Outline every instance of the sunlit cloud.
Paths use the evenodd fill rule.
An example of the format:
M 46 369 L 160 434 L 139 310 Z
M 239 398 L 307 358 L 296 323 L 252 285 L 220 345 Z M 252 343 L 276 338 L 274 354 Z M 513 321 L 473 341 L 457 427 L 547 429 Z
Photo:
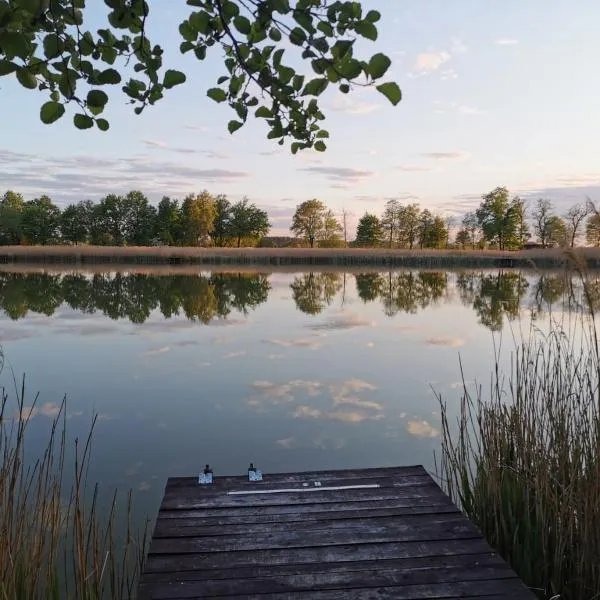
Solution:
M 440 436 L 440 431 L 425 420 L 412 420 L 407 422 L 407 429 L 410 434 L 417 437 L 426 438 L 434 438 Z
M 423 153 L 422 156 L 431 159 L 439 161 L 459 161 L 468 159 L 471 157 L 470 153 L 463 151 L 445 151 L 443 152 L 433 152 Z
M 347 309 L 342 309 L 336 314 L 330 316 L 326 321 L 308 325 L 307 327 L 314 330 L 338 330 L 351 329 L 363 327 L 374 327 L 376 323 L 359 315 L 359 314 Z
M 266 340 L 266 342 L 274 345 L 286 348 L 296 347 L 301 348 L 307 348 L 315 350 L 321 348 L 323 345 L 323 343 L 317 340 L 308 339 L 286 340 L 274 339 Z
M 438 69 L 451 59 L 451 54 L 446 51 L 442 51 L 438 52 L 426 52 L 418 54 L 415 61 L 413 69 L 413 74 L 418 75 L 428 74 Z
M 398 171 L 409 172 L 429 172 L 433 171 L 433 167 L 421 165 L 412 165 L 403 165 L 396 167 Z
M 353 183 L 359 183 L 369 178 L 373 177 L 376 173 L 372 171 L 347 167 L 308 166 L 298 170 L 324 175 L 327 178 L 335 182 L 348 184 Z
M 432 337 L 425 340 L 425 344 L 434 346 L 438 346 L 456 348 L 464 346 L 466 342 L 463 338 L 438 336 L 439 337 Z
M 55 403 L 48 402 L 40 406 L 22 406 L 20 410 L 16 413 L 16 418 L 22 421 L 27 421 L 38 415 L 45 416 L 51 418 L 55 418 L 60 414 L 61 406 Z
M 281 439 L 275 441 L 275 444 L 284 449 L 291 449 L 297 447 L 298 443 L 294 437 L 290 437 Z

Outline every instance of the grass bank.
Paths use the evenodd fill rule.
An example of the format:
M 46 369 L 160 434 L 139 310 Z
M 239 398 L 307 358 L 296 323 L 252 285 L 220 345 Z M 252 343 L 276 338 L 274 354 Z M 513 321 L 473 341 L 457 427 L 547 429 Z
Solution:
M 593 600 L 600 596 L 600 368 L 598 341 L 592 315 L 580 315 L 576 322 L 565 326 L 554 325 L 547 336 L 535 330 L 514 354 L 509 372 L 503 375 L 497 360 L 489 389 L 464 385 L 459 422 L 450 419 L 443 402 L 442 458 L 438 473 L 451 497 L 480 528 L 488 541 L 506 559 L 527 585 L 536 590 L 541 598 L 560 598 L 566 600 Z
M 86 440 L 76 441 L 73 448 L 67 443 L 65 402 L 51 422 L 48 442 L 40 456 L 30 457 L 27 449 L 31 436 L 28 419 L 36 412 L 36 401 L 29 406 L 25 405 L 25 385 L 15 383 L 14 395 L 0 388 L 0 597 L 4 600 L 91 600 L 134 598 L 144 558 L 147 538 L 145 531 L 138 537 L 131 528 L 132 499 L 130 494 L 123 503 L 124 511 L 117 511 L 117 494 L 113 496 L 106 511 L 100 505 L 98 486 L 90 488 L 86 484 L 94 423 Z
M 297 267 L 360 267 L 457 268 L 518 268 L 555 269 L 576 264 L 584 265 L 588 268 L 600 268 L 600 249 L 580 248 L 570 251 L 558 249 L 531 250 L 514 252 L 454 250 L 400 250 L 378 249 L 316 249 L 220 248 L 71 246 L 2 246 L 0 250 L 0 264 L 40 264 L 97 265 L 101 264 L 150 265 L 200 265 L 210 267 L 216 266 Z

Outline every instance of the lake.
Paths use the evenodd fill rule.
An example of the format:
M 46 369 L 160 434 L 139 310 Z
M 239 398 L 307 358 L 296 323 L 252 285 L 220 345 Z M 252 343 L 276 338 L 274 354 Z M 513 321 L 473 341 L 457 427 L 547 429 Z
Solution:
M 551 314 L 562 315 L 580 300 L 581 289 L 569 274 L 556 272 L 482 271 L 303 272 L 209 272 L 181 273 L 173 269 L 141 272 L 52 272 L 39 269 L 11 273 L 6 266 L 0 274 L 0 337 L 5 361 L 0 380 L 13 397 L 12 371 L 19 378 L 24 371 L 29 405 L 39 390 L 40 396 L 30 418 L 32 451 L 42 449 L 50 420 L 66 394 L 69 435 L 86 437 L 93 414 L 97 414 L 90 481 L 99 481 L 102 488 L 136 489 L 136 505 L 154 517 L 167 476 L 196 474 L 208 462 L 217 474 L 244 474 L 251 461 L 265 472 L 423 464 L 432 471 L 440 437 L 440 410 L 436 392 L 448 402 L 450 414 L 458 410 L 461 390 L 459 356 L 469 385 L 489 385 L 496 347 L 503 342 L 502 361 L 532 322 L 541 328 Z

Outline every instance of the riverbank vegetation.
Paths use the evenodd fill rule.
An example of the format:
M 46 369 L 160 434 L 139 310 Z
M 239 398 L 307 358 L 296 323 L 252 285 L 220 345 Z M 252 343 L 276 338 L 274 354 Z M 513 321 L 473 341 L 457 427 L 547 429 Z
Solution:
M 235 247 L 356 248 L 419 249 L 490 250 L 513 251 L 532 246 L 542 248 L 574 248 L 584 237 L 588 245 L 600 248 L 600 214 L 591 200 L 572 205 L 563 216 L 556 214 L 552 201 L 542 198 L 531 204 L 516 196 L 511 197 L 507 188 L 499 187 L 484 195 L 477 209 L 460 216 L 443 216 L 421 208 L 417 203 L 403 204 L 397 199 L 388 199 L 380 216 L 367 212 L 358 221 L 355 233 L 349 230 L 347 211 L 337 214 L 321 200 L 313 199 L 300 203 L 290 215 L 290 230 L 294 237 L 268 236 L 271 226 L 268 213 L 246 198 L 233 203 L 224 195 L 213 195 L 206 191 L 186 196 L 182 201 L 164 196 L 156 206 L 140 191 L 132 191 L 123 196 L 110 194 L 95 203 L 87 200 L 68 205 L 62 210 L 46 195 L 26 202 L 21 194 L 9 190 L 0 197 L 0 245 L 50 245 L 55 244 L 105 246 L 166 246 L 216 248 Z M 533 235 L 539 241 L 532 244 Z
M 440 476 L 451 497 L 480 528 L 488 541 L 506 559 L 528 586 L 536 590 L 541 598 L 560 598 L 577 600 L 597 598 L 600 591 L 600 412 L 600 360 L 597 334 L 594 323 L 594 303 L 590 297 L 586 311 L 563 323 L 555 323 L 548 335 L 532 329 L 530 337 L 518 347 L 507 373 L 503 373 L 498 355 L 490 386 L 476 387 L 464 383 L 459 421 L 455 423 L 443 402 L 443 426 Z M 592 292 L 586 281 L 584 295 Z
M 131 525 L 132 497 L 122 498 L 115 494 L 105 510 L 98 486 L 88 487 L 87 480 L 94 426 L 93 422 L 87 439 L 68 442 L 66 427 L 67 417 L 65 402 L 57 407 L 53 405 L 47 443 L 42 443 L 42 450 L 32 458 L 30 445 L 33 439 L 28 420 L 40 410 L 37 400 L 27 406 L 24 380 L 12 393 L 0 388 L 0 532 L 0 597 L 7 600 L 36 599 L 72 599 L 99 600 L 103 598 L 134 598 L 145 555 L 147 538 L 145 530 L 138 536 Z

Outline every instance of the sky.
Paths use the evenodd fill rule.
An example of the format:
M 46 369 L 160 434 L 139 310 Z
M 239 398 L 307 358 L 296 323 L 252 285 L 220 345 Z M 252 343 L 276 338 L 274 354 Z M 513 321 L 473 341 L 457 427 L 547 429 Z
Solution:
M 225 70 L 218 50 L 203 64 L 190 55 L 180 56 L 178 26 L 190 9 L 183 0 L 151 1 L 150 39 L 166 48 L 166 66 L 186 71 L 188 82 L 167 92 L 161 101 L 137 117 L 116 85 L 105 115 L 111 124 L 110 132 L 77 131 L 68 117 L 49 126 L 39 122 L 39 108 L 46 99 L 43 93 L 24 89 L 11 77 L 0 78 L 0 194 L 7 188 L 22 192 L 28 200 L 46 192 L 59 206 L 85 199 L 98 200 L 106 194 L 140 189 L 156 204 L 164 194 L 179 198 L 204 190 L 226 194 L 234 201 L 245 196 L 269 212 L 275 235 L 286 235 L 297 203 L 317 197 L 338 213 L 349 212 L 351 228 L 366 210 L 380 215 L 387 200 L 394 197 L 457 219 L 478 205 L 481 195 L 501 185 L 531 201 L 543 196 L 552 199 L 559 213 L 588 196 L 600 203 L 600 80 L 596 76 L 600 55 L 597 25 L 600 20 L 600 4 L 586 0 L 513 0 L 486 2 L 475 0 L 363 0 L 364 9 L 376 8 L 382 13 L 378 42 L 361 44 L 361 58 L 380 51 L 389 55 L 393 64 L 385 79 L 395 80 L 403 91 L 403 101 L 395 108 L 373 89 L 359 89 L 346 96 L 330 89 L 320 98 L 331 137 L 326 153 L 304 151 L 295 156 L 266 137 L 266 124 L 255 119 L 231 136 L 226 129 L 227 121 L 235 116 L 226 105 L 218 105 L 206 97 L 206 91 Z M 87 2 L 93 5 L 92 22 L 105 14 L 102 2 Z

